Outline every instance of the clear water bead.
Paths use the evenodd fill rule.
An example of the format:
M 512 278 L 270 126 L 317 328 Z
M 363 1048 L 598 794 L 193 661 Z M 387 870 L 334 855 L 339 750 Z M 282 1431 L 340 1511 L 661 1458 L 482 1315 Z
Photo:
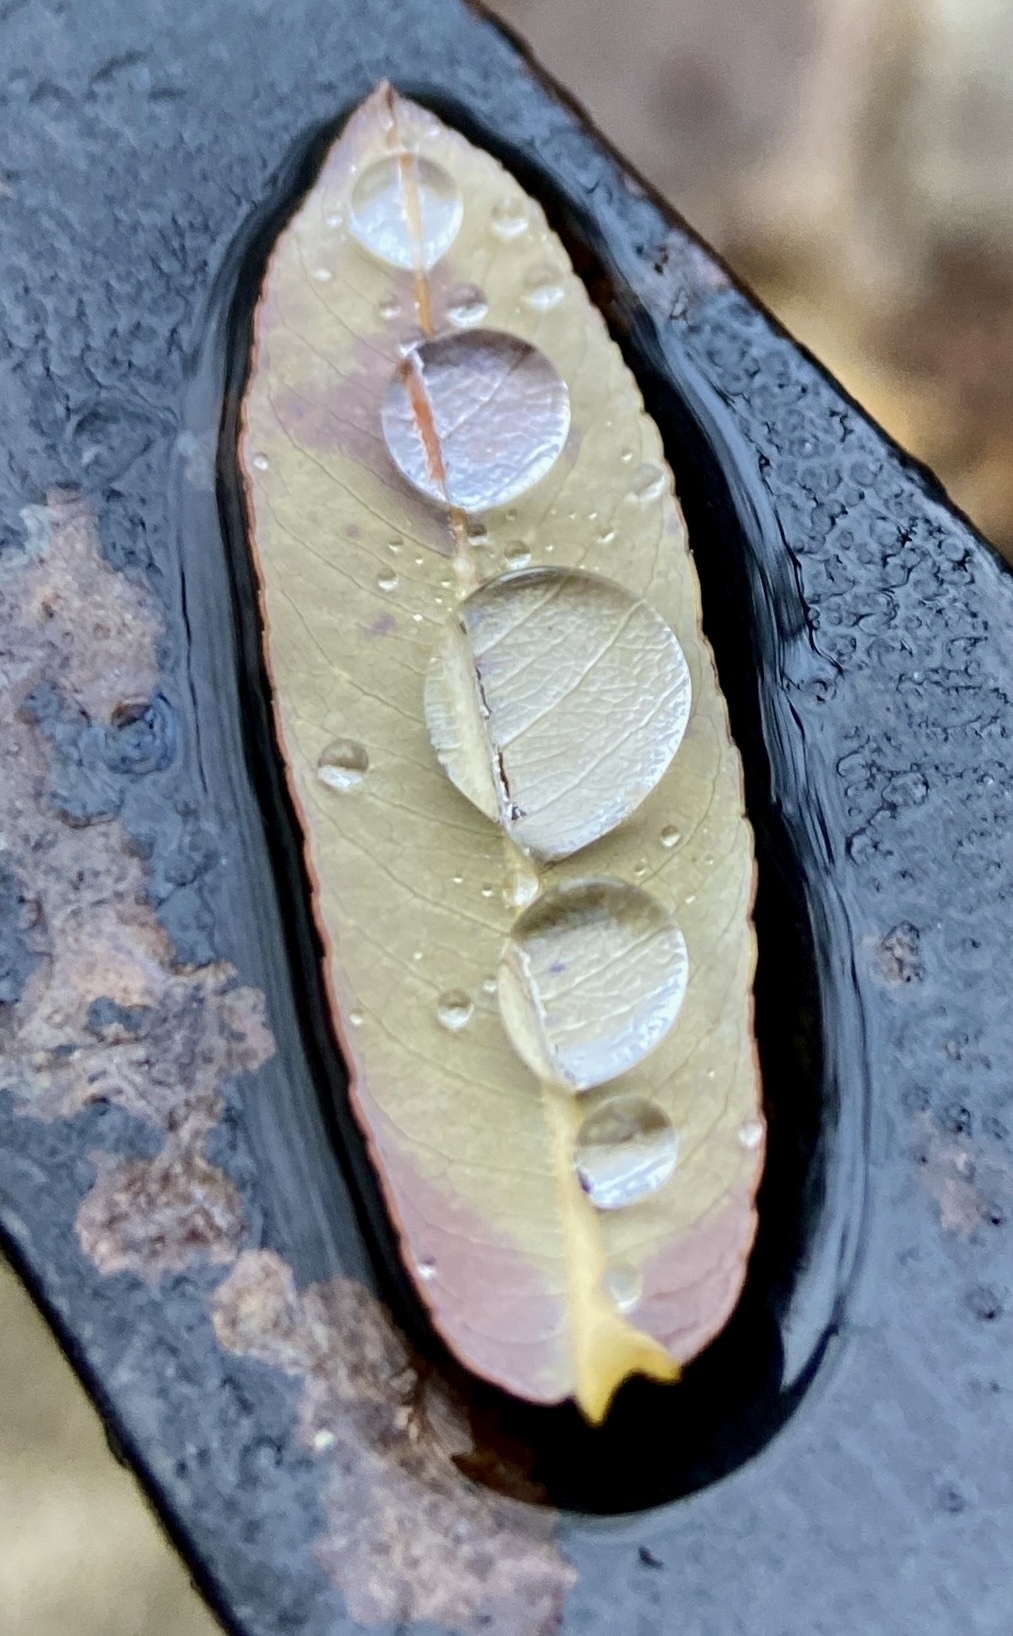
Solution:
M 675 826 L 667 825 L 662 828 L 660 835 L 661 845 L 667 849 L 672 849 L 679 844 L 681 838 L 681 833 Z
M 760 1146 L 763 1140 L 764 1130 L 762 1123 L 757 1120 L 750 1120 L 743 1123 L 739 1128 L 738 1137 L 740 1144 L 748 1150 L 754 1150 Z
M 624 1209 L 655 1192 L 672 1177 L 678 1158 L 678 1136 L 667 1114 L 655 1103 L 639 1097 L 623 1095 L 609 1098 L 592 1111 L 581 1125 L 576 1138 L 574 1161 L 580 1183 L 593 1204 L 600 1210 Z
M 528 566 L 531 560 L 531 550 L 524 542 L 519 541 L 509 544 L 503 551 L 503 561 L 506 568 L 512 571 L 518 570 Z
M 638 1065 L 661 1041 L 674 1023 L 684 1000 L 688 977 L 688 956 L 682 933 L 663 906 L 642 890 L 619 880 L 575 880 L 546 892 L 518 917 L 503 948 L 498 977 L 499 1010 L 508 1035 L 520 1056 L 537 1076 L 576 1093 L 601 1085 Z
M 381 591 L 388 592 L 395 590 L 399 583 L 397 573 L 391 569 L 382 570 L 377 579 L 377 586 Z
M 633 1310 L 641 1298 L 643 1291 L 643 1279 L 638 1269 L 628 1264 L 618 1264 L 607 1269 L 602 1280 L 602 1286 L 606 1294 L 611 1298 L 619 1312 L 625 1314 Z
M 341 792 L 349 792 L 360 788 L 369 766 L 368 753 L 361 743 L 347 738 L 336 738 L 321 752 L 317 766 L 317 778 L 329 789 Z
M 448 298 L 446 313 L 449 321 L 461 328 L 472 327 L 482 322 L 488 312 L 488 302 L 483 291 L 475 284 L 461 284 L 453 290 Z
M 494 234 L 502 240 L 507 241 L 514 240 L 526 232 L 530 220 L 527 202 L 521 195 L 503 197 L 494 207 L 491 214 L 491 223 Z
M 647 503 L 660 497 L 664 492 L 666 484 L 666 476 L 662 466 L 648 462 L 638 467 L 634 473 L 631 482 L 631 491 L 637 500 Z
M 255 453 L 252 458 L 252 465 L 258 470 L 267 470 L 269 467 L 269 461 L 267 456 L 262 453 Z
M 531 269 L 525 278 L 523 299 L 528 306 L 537 311 L 549 311 L 564 300 L 565 289 L 558 270 L 550 265 L 544 264 Z
M 546 474 L 561 454 L 570 429 L 569 391 L 544 352 L 505 332 L 478 329 L 443 335 L 413 346 L 399 365 L 385 395 L 380 413 L 384 437 L 392 460 L 409 483 L 435 501 L 473 514 L 504 504 L 528 490 Z
M 469 995 L 463 990 L 455 989 L 444 992 L 439 998 L 437 1006 L 437 1014 L 440 1024 L 449 1031 L 458 1032 L 464 1029 L 470 1021 L 473 1013 L 473 1003 Z
M 461 193 L 452 176 L 441 166 L 410 152 L 399 152 L 373 162 L 357 180 L 351 195 L 349 227 L 360 244 L 378 259 L 392 266 L 422 271 L 430 269 L 454 243 L 464 214 Z

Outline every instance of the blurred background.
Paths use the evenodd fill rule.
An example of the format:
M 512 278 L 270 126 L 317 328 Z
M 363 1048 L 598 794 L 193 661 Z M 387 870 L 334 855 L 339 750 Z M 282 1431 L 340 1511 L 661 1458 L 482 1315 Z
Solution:
M 598 126 L 719 250 L 787 325 L 899 441 L 936 470 L 956 501 L 1013 560 L 1013 0 L 495 0 L 491 8 L 530 43 L 540 61 L 583 103 Z M 0 1267 L 0 1636 L 197 1636 L 215 1629 L 125 1471 L 112 1460 L 96 1417 L 12 1274 Z

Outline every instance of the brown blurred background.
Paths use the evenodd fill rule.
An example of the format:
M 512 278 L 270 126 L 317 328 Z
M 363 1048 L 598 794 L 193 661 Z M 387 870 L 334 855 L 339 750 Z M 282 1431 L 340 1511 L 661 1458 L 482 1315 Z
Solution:
M 1013 0 L 495 0 L 492 8 L 528 40 L 543 63 L 582 101 L 599 127 L 726 257 L 784 321 L 902 443 L 936 469 L 959 505 L 1013 559 Z M 112 1460 L 93 1412 L 12 1274 L 0 1267 L 0 1636 L 207 1636 L 215 1629 L 127 1474 Z

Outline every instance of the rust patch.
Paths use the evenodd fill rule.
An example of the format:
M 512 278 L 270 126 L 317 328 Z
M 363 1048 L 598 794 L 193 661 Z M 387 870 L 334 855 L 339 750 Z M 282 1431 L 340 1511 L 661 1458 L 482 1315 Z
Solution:
M 953 1129 L 947 1129 L 935 1120 L 930 1110 L 918 1115 L 914 1156 L 921 1169 L 921 1176 L 938 1209 L 940 1224 L 945 1231 L 967 1239 L 984 1222 L 1001 1223 L 1013 1207 L 1013 1175 L 1008 1166 L 982 1160 L 970 1135 L 959 1127 L 961 1122 L 956 1116 Z
M 175 750 L 172 710 L 157 692 L 157 623 L 144 593 L 103 561 L 91 511 L 77 495 L 59 495 L 25 512 L 27 544 L 0 565 L 0 758 L 5 769 L 0 808 L 6 868 L 19 885 L 22 907 L 20 934 L 31 962 L 21 992 L 0 1009 L 0 1086 L 16 1093 L 23 1112 L 46 1120 L 73 1116 L 93 1100 L 108 1099 L 167 1132 L 166 1146 L 156 1160 L 113 1165 L 96 1154 L 99 1178 L 80 1208 L 77 1226 L 82 1246 L 103 1272 L 130 1270 L 150 1279 L 183 1266 L 198 1253 L 220 1262 L 233 1260 L 243 1233 L 239 1199 L 229 1180 L 204 1157 L 203 1142 L 220 1111 L 219 1088 L 230 1075 L 258 1067 L 274 1050 L 260 992 L 237 985 L 235 972 L 223 962 L 196 969 L 175 966 L 170 943 L 146 898 L 144 868 L 117 816 L 128 780 L 165 766 Z
M 303 1380 L 298 1437 L 321 1461 L 327 1531 L 316 1547 L 317 1558 L 344 1594 L 350 1617 L 367 1626 L 432 1622 L 466 1636 L 551 1636 L 560 1623 L 565 1597 L 577 1576 L 554 1542 L 555 1513 L 476 1486 L 465 1475 L 479 1458 L 468 1408 L 444 1377 L 411 1351 L 382 1304 L 356 1281 L 339 1277 L 298 1292 L 291 1270 L 271 1251 L 245 1251 L 212 1298 L 212 1318 L 219 1341 L 228 1350 L 261 1360 Z

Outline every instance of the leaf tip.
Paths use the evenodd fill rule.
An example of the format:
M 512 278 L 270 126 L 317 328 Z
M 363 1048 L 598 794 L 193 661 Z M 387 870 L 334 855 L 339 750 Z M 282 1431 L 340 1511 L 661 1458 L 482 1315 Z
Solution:
M 618 1387 L 631 1375 L 640 1374 L 664 1384 L 676 1383 L 681 1377 L 681 1366 L 654 1337 L 636 1329 L 617 1314 L 613 1314 L 607 1327 L 599 1326 L 597 1345 L 587 1351 L 577 1372 L 577 1382 L 574 1397 L 581 1414 L 594 1427 L 600 1426 L 605 1420 Z

